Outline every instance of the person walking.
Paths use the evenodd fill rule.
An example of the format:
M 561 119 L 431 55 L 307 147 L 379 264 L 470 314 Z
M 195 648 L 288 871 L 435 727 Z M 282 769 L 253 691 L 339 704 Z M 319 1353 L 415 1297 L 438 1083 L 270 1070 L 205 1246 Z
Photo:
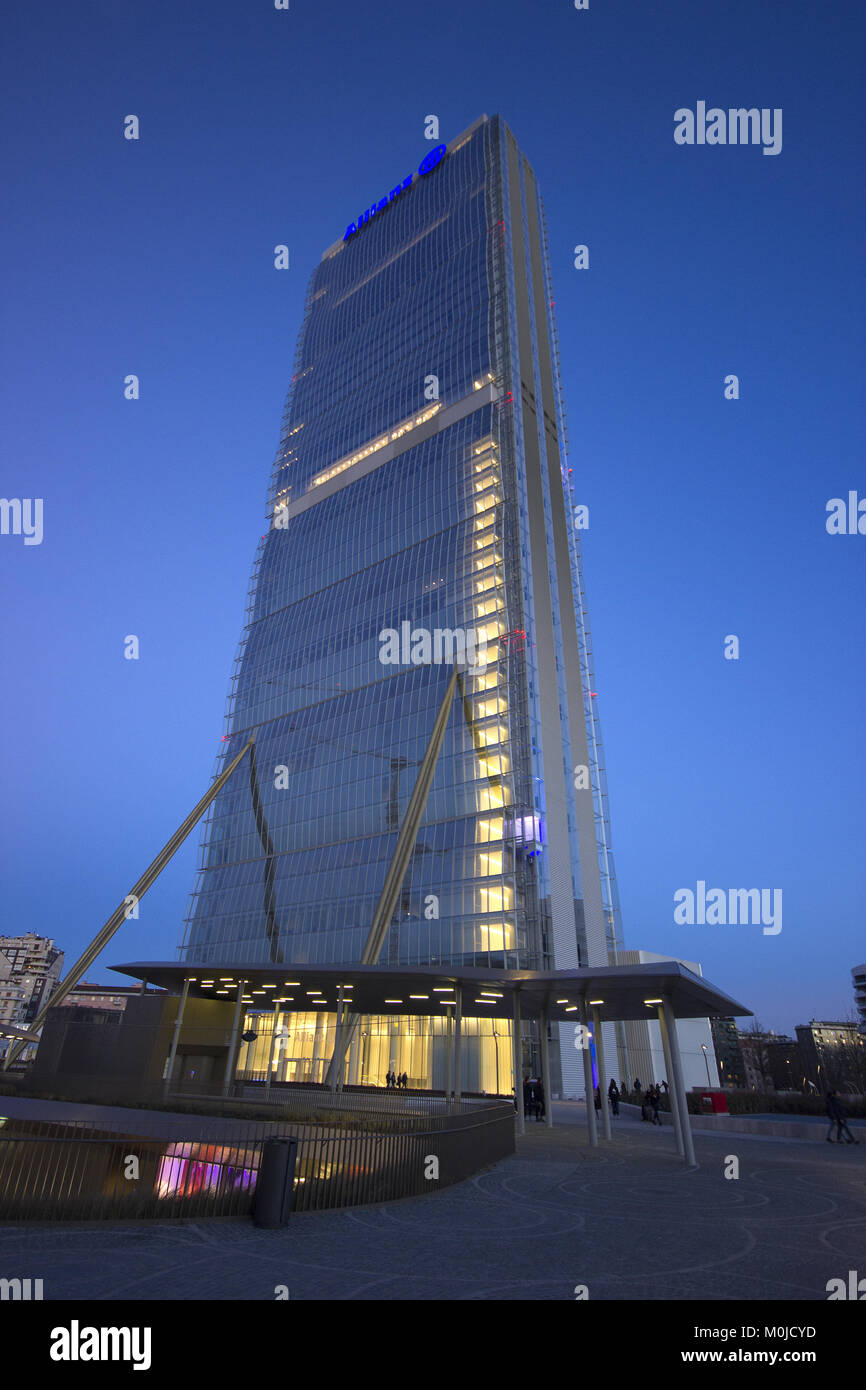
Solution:
M 541 1122 L 545 1115 L 545 1099 L 543 1083 L 539 1080 L 534 1083 L 536 1115 L 535 1114 L 536 1122 Z
M 656 1125 L 660 1126 L 659 1107 L 660 1106 L 661 1094 L 659 1086 L 651 1087 L 648 1093 L 651 1113 L 651 1122 Z
M 408 1074 L 404 1071 L 402 1074 L 401 1082 L 403 1090 L 408 1088 Z
M 856 1144 L 860 1142 L 854 1138 L 847 1123 L 847 1111 L 835 1090 L 830 1090 L 826 1097 L 826 1107 L 830 1123 L 830 1129 L 827 1136 L 827 1142 L 832 1142 L 830 1134 L 835 1124 L 837 1132 L 835 1142 L 841 1143 L 843 1131 L 846 1137 L 844 1142 Z
M 525 1116 L 533 1116 L 538 1119 L 537 1111 L 539 1102 L 538 1094 L 539 1088 L 539 1082 L 534 1078 L 527 1078 L 524 1087 L 524 1112 Z
M 619 1090 L 617 1086 L 616 1081 L 612 1078 L 609 1085 L 608 1094 L 611 1111 L 614 1117 L 619 1115 Z
M 386 1088 L 391 1088 L 393 1080 L 392 1074 L 390 1070 L 387 1071 L 385 1080 L 386 1084 Z

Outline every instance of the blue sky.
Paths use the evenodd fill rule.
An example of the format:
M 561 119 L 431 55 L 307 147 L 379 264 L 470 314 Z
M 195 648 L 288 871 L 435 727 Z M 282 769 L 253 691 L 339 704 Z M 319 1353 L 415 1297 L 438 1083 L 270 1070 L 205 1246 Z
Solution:
M 483 112 L 502 112 L 533 165 L 545 197 L 576 493 L 591 508 L 584 552 L 626 943 L 701 961 L 706 974 L 778 1030 L 851 1009 L 850 967 L 865 959 L 863 574 L 866 536 L 828 536 L 826 501 L 866 487 L 863 450 L 862 110 L 864 19 L 860 5 L 646 4 L 443 0 L 434 7 L 293 0 L 287 13 L 265 3 L 48 4 L 10 11 L 2 66 L 3 180 L 11 210 L 1 236 L 7 284 L 0 381 L 5 429 L 3 496 L 44 498 L 43 544 L 1 535 L 4 762 L 2 931 L 53 935 L 73 960 L 202 793 L 213 769 L 309 272 L 351 219 L 424 156 L 424 116 L 436 113 L 447 141 Z M 193 883 L 198 839 L 195 833 L 90 974 L 103 979 L 110 962 L 172 957 Z M 784 930 L 674 925 L 673 893 L 702 879 L 710 886 L 782 888 Z M 673 112 L 697 104 L 783 109 L 783 150 L 675 145 Z M 141 139 L 123 140 L 123 116 L 139 115 Z M 123 400 L 126 374 L 141 377 L 141 400 Z M 274 270 L 275 244 L 290 246 L 291 270 Z M 123 660 L 128 633 L 141 638 L 141 660 Z M 590 269 L 572 268 L 576 243 L 589 245 Z M 740 376 L 740 400 L 723 399 L 726 374 Z M 724 637 L 740 636 L 740 660 L 723 659 Z

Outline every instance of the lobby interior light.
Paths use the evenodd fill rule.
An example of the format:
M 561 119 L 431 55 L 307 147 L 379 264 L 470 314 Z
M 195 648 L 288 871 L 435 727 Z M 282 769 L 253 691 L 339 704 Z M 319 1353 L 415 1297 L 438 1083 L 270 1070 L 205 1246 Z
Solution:
M 557 1005 L 568 1004 L 568 999 L 559 999 L 555 1001 Z
M 650 998 L 643 1001 L 646 1006 L 662 1004 L 664 1002 L 662 998 Z
M 430 995 L 426 994 L 410 994 L 410 999 L 428 999 Z
M 402 1004 L 404 1000 L 400 999 L 387 999 L 387 997 L 384 1001 L 385 1004 Z
M 453 993 L 453 987 L 434 987 L 433 992 L 444 993 Z
M 577 1006 L 571 1005 L 573 1006 L 566 1007 L 565 1012 L 570 1012 L 577 1011 Z
M 602 1005 L 605 1001 L 602 999 L 592 999 L 587 1002 L 591 1005 Z

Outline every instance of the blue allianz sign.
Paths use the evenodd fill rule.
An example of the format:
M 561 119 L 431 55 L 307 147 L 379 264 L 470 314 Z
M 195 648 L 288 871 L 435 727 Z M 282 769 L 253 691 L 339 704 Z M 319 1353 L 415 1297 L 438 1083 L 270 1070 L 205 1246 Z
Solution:
M 415 175 L 410 174 L 402 183 L 394 187 L 387 196 L 372 205 L 360 215 L 357 221 L 349 224 L 343 240 L 346 241 L 377 214 L 383 210 L 412 185 Z M 444 158 L 447 151 L 446 145 L 440 144 L 428 153 L 419 165 L 417 173 L 422 176 L 430 172 Z

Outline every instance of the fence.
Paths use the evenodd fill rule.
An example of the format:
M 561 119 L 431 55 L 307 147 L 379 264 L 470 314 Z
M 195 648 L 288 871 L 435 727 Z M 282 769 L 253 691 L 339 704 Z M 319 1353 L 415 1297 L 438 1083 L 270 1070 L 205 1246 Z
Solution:
M 0 1219 L 57 1221 L 138 1218 L 240 1217 L 251 1212 L 264 1139 L 291 1135 L 298 1138 L 293 1210 L 308 1211 L 358 1205 L 420 1195 L 462 1180 L 514 1150 L 514 1113 L 512 1105 L 499 1103 L 436 1118 L 436 1125 L 399 1124 L 353 1127 L 299 1121 L 235 1126 L 231 1138 L 165 1138 L 125 1136 L 78 1125 L 8 1119 L 0 1132 Z

